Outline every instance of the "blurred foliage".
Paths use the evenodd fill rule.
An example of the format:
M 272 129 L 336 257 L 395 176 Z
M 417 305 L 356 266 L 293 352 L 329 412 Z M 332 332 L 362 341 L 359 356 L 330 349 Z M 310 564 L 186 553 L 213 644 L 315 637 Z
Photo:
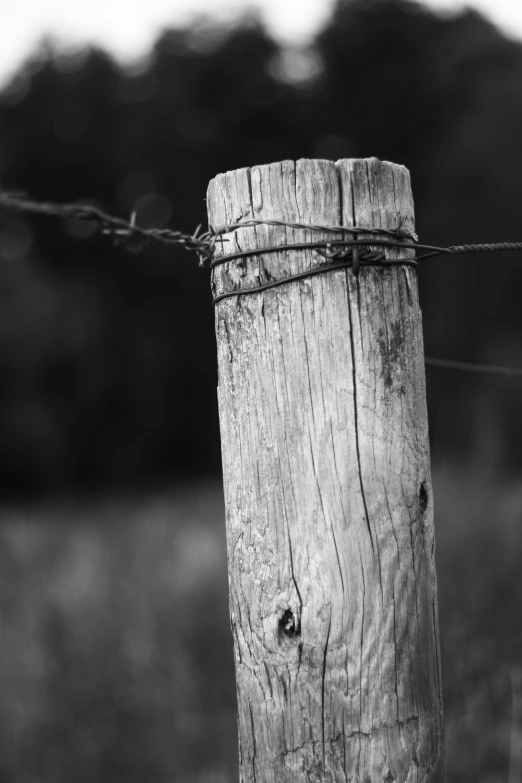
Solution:
M 403 163 L 411 169 L 420 239 L 436 244 L 521 239 L 520 196 L 522 109 L 522 45 L 508 40 L 473 10 L 444 19 L 407 0 L 356 0 L 340 3 L 326 28 L 308 50 L 281 50 L 253 18 L 227 31 L 203 18 L 189 29 L 164 32 L 147 60 L 130 71 L 121 71 L 106 53 L 92 49 L 69 55 L 44 46 L 0 95 L 0 185 L 45 200 L 88 200 L 124 217 L 136 210 L 139 224 L 191 231 L 206 219 L 204 198 L 208 181 L 218 172 L 287 158 L 373 156 Z M 208 273 L 199 269 L 194 256 L 154 247 L 135 256 L 92 234 L 91 225 L 16 216 L 5 212 L 0 215 L 0 489 L 3 494 L 129 486 L 187 474 L 216 473 L 219 469 L 215 342 Z M 522 334 L 518 299 L 522 276 L 520 256 L 490 256 L 431 262 L 419 273 L 427 353 L 444 357 L 520 365 Z M 500 471 L 520 469 L 522 458 L 516 444 L 522 435 L 518 381 L 483 379 L 431 368 L 428 388 L 433 450 L 439 459 L 472 459 Z
M 231 783 L 238 781 L 235 684 L 231 635 L 229 631 L 223 498 L 218 482 L 191 484 L 165 492 L 114 499 L 4 507 L 0 529 L 0 732 L 0 780 L 4 783 L 109 783 L 150 781 L 154 783 Z M 493 480 L 476 472 L 443 470 L 433 473 L 437 528 L 437 557 L 448 778 L 463 783 L 513 783 L 522 760 L 522 631 L 518 620 L 522 597 L 519 573 L 522 554 L 522 489 L 519 482 Z

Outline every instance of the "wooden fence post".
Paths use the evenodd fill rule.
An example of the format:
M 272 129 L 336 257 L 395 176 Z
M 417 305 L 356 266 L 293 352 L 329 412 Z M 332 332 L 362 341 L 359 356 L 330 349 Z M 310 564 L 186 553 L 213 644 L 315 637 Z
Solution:
M 404 265 L 333 271 L 284 284 L 261 293 L 225 298 L 216 304 L 215 316 L 219 369 L 218 390 L 225 496 L 231 617 L 236 665 L 241 782 L 246 783 L 393 783 L 433 783 L 444 780 L 444 745 L 434 552 L 433 508 L 426 409 L 423 340 L 415 268 Z M 372 159 L 331 161 L 317 160 L 287 161 L 219 174 L 208 186 L 209 223 L 216 227 L 254 218 L 384 228 L 396 228 L 398 215 L 413 227 L 413 206 L 408 172 L 404 167 Z M 250 287 L 326 263 L 311 249 L 239 258 L 213 268 L 213 294 Z M 264 225 L 229 232 L 223 247 L 226 254 L 278 244 L 340 238 L 331 233 Z M 389 249 L 387 258 L 410 259 L 412 250 Z

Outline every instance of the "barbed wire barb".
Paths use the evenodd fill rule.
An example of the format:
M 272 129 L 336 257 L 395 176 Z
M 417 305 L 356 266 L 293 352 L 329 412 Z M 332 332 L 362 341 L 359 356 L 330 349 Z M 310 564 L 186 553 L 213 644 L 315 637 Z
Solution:
M 199 259 L 199 267 L 208 265 L 211 269 L 235 259 L 293 249 L 312 248 L 323 258 L 330 261 L 330 265 L 254 288 L 229 292 L 213 299 L 215 304 L 225 298 L 263 290 L 310 275 L 349 266 L 358 271 L 360 265 L 386 265 L 407 264 L 415 267 L 419 261 L 445 255 L 522 250 L 522 242 L 483 243 L 441 247 L 420 244 L 413 230 L 406 227 L 406 218 L 398 213 L 396 227 L 392 229 L 340 225 L 328 226 L 290 222 L 274 219 L 251 219 L 202 231 L 200 223 L 191 235 L 172 229 L 142 228 L 137 223 L 137 210 L 131 211 L 130 221 L 109 215 L 95 205 L 78 203 L 61 204 L 52 202 L 38 202 L 31 199 L 23 191 L 0 192 L 0 207 L 22 213 L 37 214 L 64 219 L 74 219 L 95 222 L 101 234 L 137 253 L 148 243 L 157 242 L 195 252 Z M 265 247 L 215 257 L 215 245 L 227 243 L 229 239 L 222 235 L 258 225 L 270 225 L 341 234 L 349 233 L 352 238 L 333 239 Z M 426 357 L 426 366 L 515 377 L 522 377 L 522 369 Z M 428 251 L 413 258 L 386 262 L 385 247 Z M 362 233 L 371 235 L 363 240 L 356 238 Z
M 31 199 L 23 192 L 0 192 L 0 207 L 19 212 L 37 214 L 66 219 L 76 219 L 96 222 L 102 235 L 110 237 L 117 243 L 122 243 L 132 250 L 140 250 L 148 242 L 157 242 L 181 248 L 197 253 L 200 266 L 213 262 L 216 244 L 229 241 L 223 235 L 240 229 L 262 225 L 285 226 L 291 228 L 342 234 L 348 233 L 353 237 L 361 233 L 375 235 L 364 241 L 355 239 L 325 240 L 309 245 L 316 247 L 338 245 L 353 246 L 362 245 L 397 246 L 404 249 L 427 250 L 424 255 L 416 256 L 418 261 L 442 255 L 522 250 L 522 242 L 511 242 L 468 244 L 446 247 L 439 247 L 420 244 L 414 230 L 406 227 L 407 218 L 398 214 L 396 227 L 391 229 L 370 227 L 335 225 L 329 226 L 291 222 L 275 219 L 251 219 L 209 229 L 201 233 L 201 223 L 191 235 L 172 229 L 143 228 L 136 224 L 136 211 L 132 212 L 130 221 L 110 215 L 94 205 L 77 203 L 62 204 L 51 202 L 38 202 Z M 303 247 L 306 243 L 283 245 L 276 249 L 282 250 Z M 259 248 L 248 254 L 261 254 L 274 248 Z M 226 261 L 226 257 L 221 257 L 219 263 Z
M 209 231 L 200 234 L 198 229 L 192 234 L 187 234 L 171 229 L 145 229 L 136 224 L 136 212 L 132 212 L 130 221 L 109 215 L 97 207 L 89 204 L 61 204 L 50 202 L 36 202 L 21 193 L 5 192 L 0 194 L 0 207 L 18 212 L 42 215 L 64 219 L 75 219 L 95 222 L 101 234 L 110 237 L 117 244 L 124 244 L 130 251 L 139 252 L 147 243 L 156 242 L 178 247 L 198 254 L 200 267 L 210 261 L 214 251 L 214 235 Z

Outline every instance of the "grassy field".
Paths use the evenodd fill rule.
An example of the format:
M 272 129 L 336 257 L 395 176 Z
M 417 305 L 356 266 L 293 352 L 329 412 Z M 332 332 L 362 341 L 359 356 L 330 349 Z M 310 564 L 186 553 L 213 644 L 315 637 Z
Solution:
M 0 528 L 0 783 L 199 783 L 237 783 L 235 687 L 229 622 L 222 492 L 219 484 L 196 484 L 147 496 L 56 503 L 40 507 L 3 507 Z M 449 780 L 512 783 L 522 780 L 522 587 L 522 486 L 448 468 L 434 473 L 440 611 Z

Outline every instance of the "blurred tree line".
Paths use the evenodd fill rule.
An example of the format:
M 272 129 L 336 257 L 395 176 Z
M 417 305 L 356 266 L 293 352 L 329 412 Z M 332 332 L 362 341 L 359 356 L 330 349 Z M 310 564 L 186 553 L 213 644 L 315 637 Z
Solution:
M 0 184 L 3 189 L 21 191 L 41 200 L 88 201 L 126 218 L 135 210 L 138 224 L 191 231 L 206 220 L 205 196 L 207 183 L 217 172 L 284 159 L 376 156 L 405 164 L 411 170 L 421 242 L 440 244 L 521 239 L 522 107 L 522 44 L 507 39 L 474 10 L 443 18 L 408 0 L 356 0 L 338 3 L 330 22 L 307 51 L 281 50 L 254 16 L 226 30 L 203 18 L 189 28 L 162 33 L 146 61 L 125 72 L 104 52 L 91 49 L 68 55 L 45 45 L 0 94 Z M 196 256 L 156 246 L 134 255 L 97 236 L 89 224 L 5 213 L 0 213 L 0 490 L 4 493 L 48 492 L 141 484 L 189 474 L 218 473 L 220 456 L 216 395 L 217 372 L 208 272 L 198 268 Z M 465 360 L 522 365 L 521 256 L 478 256 L 430 262 L 419 272 L 427 354 Z M 520 469 L 522 458 L 515 445 L 522 434 L 519 381 L 471 376 L 433 369 L 428 372 L 428 397 L 434 453 L 439 460 L 466 459 L 496 470 Z

